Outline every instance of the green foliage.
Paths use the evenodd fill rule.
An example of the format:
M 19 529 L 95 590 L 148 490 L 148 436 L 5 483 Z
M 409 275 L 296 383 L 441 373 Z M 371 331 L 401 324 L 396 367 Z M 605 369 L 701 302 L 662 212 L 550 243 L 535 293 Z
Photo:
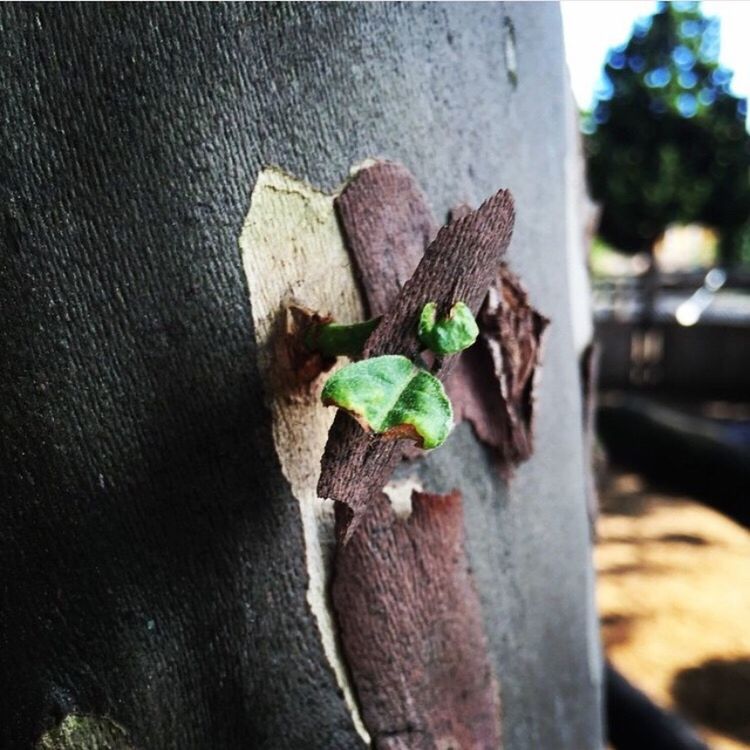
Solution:
M 414 365 L 408 358 L 398 355 L 386 355 L 349 364 L 332 375 L 323 387 L 322 398 L 325 405 L 334 405 L 347 411 L 366 428 L 380 434 L 413 438 L 422 448 L 433 448 L 442 444 L 452 428 L 452 407 L 441 382 L 428 372 Z
M 319 351 L 324 355 L 333 357 L 340 356 L 355 357 L 361 355 L 365 342 L 380 321 L 379 317 L 363 322 L 349 325 L 333 323 L 329 323 L 314 327 L 308 332 L 305 342 L 309 349 Z
M 421 342 L 429 349 L 437 354 L 443 355 L 456 353 L 471 346 L 475 341 L 479 333 L 476 321 L 469 307 L 463 302 L 455 303 L 445 318 L 437 320 L 437 305 L 432 302 L 424 306 L 419 320 L 418 335 Z
M 661 3 L 652 18 L 637 23 L 628 44 L 610 51 L 603 73 L 603 83 L 592 112 L 584 120 L 589 181 L 592 194 L 604 207 L 599 231 L 606 242 L 622 250 L 633 252 L 650 249 L 669 224 L 699 222 L 716 228 L 722 236 L 720 251 L 725 260 L 737 259 L 743 226 L 750 220 L 750 137 L 745 129 L 746 100 L 734 97 L 729 90 L 732 73 L 718 64 L 719 33 L 718 20 L 703 17 L 696 2 Z
M 371 358 L 345 366 L 329 378 L 322 391 L 323 403 L 344 409 L 357 419 L 362 426 L 379 434 L 413 439 L 423 448 L 433 448 L 443 444 L 452 427 L 452 407 L 441 382 L 431 374 L 401 355 L 388 355 Z M 472 345 L 480 332 L 472 312 L 464 302 L 456 302 L 447 316 L 438 320 L 436 303 L 429 303 L 423 307 L 418 326 L 418 335 L 423 345 L 439 355 L 456 353 Z M 376 318 L 353 326 L 329 323 L 314 327 L 307 333 L 306 346 L 329 356 L 346 355 L 352 357 L 361 355 L 365 342 L 381 319 Z

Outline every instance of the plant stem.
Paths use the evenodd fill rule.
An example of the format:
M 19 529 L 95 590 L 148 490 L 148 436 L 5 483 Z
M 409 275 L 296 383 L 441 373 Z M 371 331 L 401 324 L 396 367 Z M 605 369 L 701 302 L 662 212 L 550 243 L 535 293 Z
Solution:
M 380 316 L 366 321 L 349 325 L 329 323 L 310 328 L 305 337 L 305 344 L 309 349 L 317 351 L 326 356 L 334 357 L 341 356 L 355 357 L 361 355 L 365 342 L 380 321 Z

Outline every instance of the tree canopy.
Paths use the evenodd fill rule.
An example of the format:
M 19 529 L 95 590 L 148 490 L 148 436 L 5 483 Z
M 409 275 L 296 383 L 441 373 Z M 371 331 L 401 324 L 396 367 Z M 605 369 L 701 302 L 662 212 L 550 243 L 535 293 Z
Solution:
M 721 236 L 720 253 L 725 261 L 737 259 L 750 216 L 750 139 L 745 126 L 748 102 L 730 93 L 732 72 L 718 63 L 719 43 L 719 21 L 702 15 L 698 2 L 660 2 L 654 15 L 636 23 L 628 43 L 609 51 L 592 111 L 584 118 L 589 185 L 594 198 L 602 204 L 600 233 L 604 240 L 623 251 L 634 252 L 650 249 L 670 223 L 699 222 L 716 228 Z

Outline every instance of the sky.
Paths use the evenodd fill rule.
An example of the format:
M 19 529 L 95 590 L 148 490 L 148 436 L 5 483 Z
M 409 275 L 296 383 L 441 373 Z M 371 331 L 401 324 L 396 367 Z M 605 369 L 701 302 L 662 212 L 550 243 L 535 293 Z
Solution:
M 657 6 L 655 0 L 562 0 L 561 4 L 567 59 L 574 93 L 578 106 L 588 110 L 608 49 L 628 41 L 634 21 L 639 17 L 651 15 Z M 750 0 L 703 0 L 701 7 L 704 15 L 719 17 L 721 25 L 721 46 L 719 62 L 735 72 L 731 89 L 736 96 L 750 97 Z

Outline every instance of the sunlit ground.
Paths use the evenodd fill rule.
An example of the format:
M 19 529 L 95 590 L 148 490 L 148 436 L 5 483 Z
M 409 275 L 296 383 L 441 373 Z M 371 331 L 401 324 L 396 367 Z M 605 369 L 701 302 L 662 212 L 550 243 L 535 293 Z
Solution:
M 604 644 L 610 659 L 621 672 L 660 705 L 675 709 L 690 719 L 714 749 L 750 748 L 750 533 L 723 516 L 687 498 L 675 498 L 654 492 L 634 474 L 612 473 L 603 492 L 596 562 L 599 575 L 598 594 Z

